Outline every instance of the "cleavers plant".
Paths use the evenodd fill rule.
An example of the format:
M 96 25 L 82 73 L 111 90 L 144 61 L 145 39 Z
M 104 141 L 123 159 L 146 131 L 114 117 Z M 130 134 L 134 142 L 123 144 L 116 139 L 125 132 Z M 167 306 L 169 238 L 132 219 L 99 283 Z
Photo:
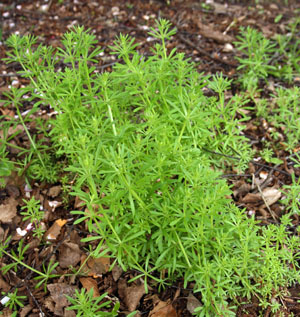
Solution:
M 76 27 L 62 37 L 62 46 L 56 49 L 40 45 L 36 47 L 37 38 L 30 36 L 21 37 L 13 34 L 6 43 L 12 49 L 6 62 L 19 62 L 23 69 L 23 75 L 31 79 L 31 94 L 36 100 L 35 108 L 41 105 L 50 106 L 56 111 L 56 117 L 50 120 L 54 155 L 68 160 L 65 171 L 73 174 L 75 181 L 71 192 L 84 202 L 88 209 L 72 211 L 77 217 L 75 224 L 85 221 L 90 232 L 97 233 L 84 241 L 96 240 L 108 250 L 110 254 L 124 269 L 133 268 L 142 273 L 134 278 L 144 277 L 146 289 L 149 283 L 162 285 L 173 279 L 183 277 L 185 286 L 194 281 L 194 291 L 200 293 L 203 306 L 196 309 L 198 316 L 235 315 L 233 306 L 228 304 L 228 300 L 240 296 L 248 299 L 252 296 L 258 297 L 262 305 L 267 306 L 271 297 L 275 304 L 283 288 L 299 280 L 297 259 L 298 255 L 294 255 L 296 241 L 292 240 L 284 230 L 284 225 L 267 229 L 260 229 L 253 218 L 248 218 L 244 211 L 236 207 L 229 198 L 231 192 L 225 180 L 220 178 L 219 169 L 225 169 L 227 164 L 237 164 L 238 169 L 243 169 L 251 158 L 250 146 L 242 133 L 243 121 L 247 119 L 241 109 L 248 101 L 243 97 L 235 96 L 225 101 L 225 92 L 230 86 L 230 81 L 220 74 L 211 78 L 198 73 L 191 62 L 174 49 L 168 53 L 165 43 L 175 34 L 168 21 L 162 19 L 157 22 L 157 28 L 151 30 L 150 35 L 158 41 L 152 49 L 153 55 L 147 58 L 139 54 L 134 39 L 121 34 L 111 48 L 120 61 L 114 67 L 111 73 L 96 74 L 93 64 L 102 50 L 96 47 L 95 37 L 81 27 Z M 216 94 L 208 98 L 204 93 L 205 85 Z M 230 155 L 240 155 L 240 161 L 230 160 Z M 212 152 L 219 152 L 228 156 L 216 156 Z M 260 269 L 270 270 L 271 275 Z

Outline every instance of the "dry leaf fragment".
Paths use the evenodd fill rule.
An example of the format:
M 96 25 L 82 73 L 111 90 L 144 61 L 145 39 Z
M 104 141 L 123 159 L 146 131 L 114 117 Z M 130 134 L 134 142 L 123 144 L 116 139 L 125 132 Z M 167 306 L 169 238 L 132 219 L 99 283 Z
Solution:
M 4 223 L 8 223 L 12 222 L 12 219 L 16 216 L 17 212 L 17 208 L 18 202 L 12 197 L 7 198 L 9 199 L 5 199 L 4 203 L 0 205 L 0 222 Z
M 89 278 L 81 278 L 79 279 L 82 285 L 87 291 L 88 293 L 92 288 L 93 290 L 93 298 L 100 297 L 100 293 L 99 292 L 97 283 L 95 279 Z
M 48 193 L 48 197 L 49 196 L 53 198 L 57 197 L 60 194 L 61 190 L 61 185 L 56 185 L 58 186 L 53 186 L 49 189 Z
M 54 212 L 56 208 L 62 205 L 62 202 L 56 201 L 48 201 L 48 204 L 52 211 L 53 212 Z
M 118 291 L 120 296 L 124 301 L 129 311 L 134 311 L 138 305 L 142 297 L 145 293 L 145 288 L 143 284 L 139 285 L 135 285 L 128 287 L 126 282 L 125 279 L 120 279 L 118 283 Z
M 54 313 L 54 314 L 59 316 L 63 316 L 63 308 L 69 305 L 70 304 L 65 295 L 72 296 L 75 294 L 75 289 L 77 289 L 77 287 L 68 285 L 64 283 L 55 283 L 53 284 L 49 284 L 47 285 L 47 289 L 49 290 L 51 297 L 55 304 Z
M 149 316 L 150 317 L 177 317 L 177 315 L 176 311 L 172 305 L 172 304 L 160 300 L 150 313 Z
M 201 306 L 202 306 L 202 305 L 198 299 L 191 293 L 190 292 L 188 297 L 187 304 L 187 310 L 192 314 L 194 314 L 195 309 Z
M 109 270 L 110 264 L 110 260 L 108 257 L 92 258 L 93 257 L 89 258 L 87 262 L 87 266 L 89 269 L 89 275 L 92 276 L 102 276 L 100 275 L 107 273 Z
M 59 219 L 54 222 L 54 223 L 46 232 L 44 236 L 46 240 L 56 240 L 58 236 L 60 233 L 61 229 L 65 224 L 67 221 L 68 220 Z
M 81 257 L 81 251 L 78 245 L 74 243 L 70 242 L 64 242 L 61 246 L 59 250 L 59 266 L 62 268 L 67 268 L 71 266 L 75 267 L 80 261 Z
M 21 309 L 20 316 L 20 317 L 24 317 L 28 316 L 28 314 L 32 311 L 33 307 L 31 305 L 27 305 L 25 306 Z
M 266 203 L 269 207 L 270 206 L 279 200 L 281 196 L 281 192 L 276 188 L 272 187 L 266 187 L 262 192 L 263 195 Z
M 0 290 L 6 292 L 8 292 L 10 290 L 10 286 L 0 275 Z
M 261 197 L 260 193 L 255 193 L 257 194 L 252 193 L 248 193 L 244 198 L 243 196 L 242 202 L 245 203 L 257 203 L 262 201 L 262 197 Z
M 230 43 L 234 41 L 234 38 L 221 32 L 214 30 L 212 26 L 209 26 L 202 23 L 201 23 L 198 19 L 197 24 L 199 28 L 199 33 L 203 36 L 207 38 L 210 38 L 216 41 L 217 42 L 225 44 L 226 43 Z
M 112 270 L 112 274 L 114 281 L 117 281 L 121 276 L 123 272 L 123 270 L 120 266 L 116 264 L 113 268 Z
M 228 10 L 228 6 L 226 3 L 225 5 L 218 3 L 212 2 L 211 5 L 212 5 L 214 9 L 214 13 L 217 14 L 227 14 Z

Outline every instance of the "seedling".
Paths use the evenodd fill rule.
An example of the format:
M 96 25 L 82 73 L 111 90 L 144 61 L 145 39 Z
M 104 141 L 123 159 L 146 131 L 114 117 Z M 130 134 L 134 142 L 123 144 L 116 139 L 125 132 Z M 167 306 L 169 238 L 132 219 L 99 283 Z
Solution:
M 104 308 L 107 309 L 110 307 L 111 301 L 105 301 L 107 293 L 105 293 L 98 297 L 93 297 L 94 291 L 92 287 L 88 293 L 85 289 L 81 289 L 81 291 L 75 290 L 75 297 L 66 296 L 70 302 L 72 306 L 67 307 L 67 310 L 76 310 L 76 316 L 90 316 L 109 317 L 118 316 L 118 311 L 120 304 L 116 303 L 111 311 L 107 311 L 99 310 Z
M 39 208 L 41 208 L 40 201 L 36 200 L 34 196 L 32 196 L 30 200 L 28 200 L 22 199 L 25 204 L 25 206 L 23 206 L 22 205 L 20 214 L 24 216 L 23 219 L 24 221 L 29 220 L 34 226 L 34 233 L 33 235 L 38 237 L 39 238 L 43 237 L 44 231 L 41 227 L 41 222 L 43 219 L 44 215 L 44 211 Z
M 13 291 L 15 292 L 10 293 L 1 300 L 1 304 L 4 304 L 5 307 L 9 307 L 13 312 L 11 316 L 15 317 L 19 313 L 16 311 L 20 308 L 24 307 L 23 301 L 26 299 L 27 299 L 27 297 L 22 295 L 18 295 L 18 290 L 17 288 Z M 3 295 L 6 293 L 2 292 L 2 296 Z

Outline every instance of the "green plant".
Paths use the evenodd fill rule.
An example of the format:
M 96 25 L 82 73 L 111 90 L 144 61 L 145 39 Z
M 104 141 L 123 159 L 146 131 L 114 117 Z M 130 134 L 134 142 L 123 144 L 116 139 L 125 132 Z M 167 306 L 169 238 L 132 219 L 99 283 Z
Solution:
M 299 279 L 298 275 L 285 269 L 286 263 L 292 262 L 296 268 L 298 256 L 294 247 L 291 252 L 282 252 L 283 240 L 292 247 L 295 243 L 282 234 L 275 235 L 270 238 L 267 231 L 259 228 L 253 218 L 248 219 L 245 212 L 234 205 L 230 199 L 231 191 L 225 180 L 220 178 L 220 170 L 232 164 L 241 169 L 245 168 L 252 155 L 250 145 L 242 134 L 243 123 L 247 118 L 242 111 L 248 101 L 245 97 L 237 95 L 225 101 L 225 92 L 230 86 L 230 81 L 220 74 L 211 78 L 198 73 L 192 63 L 174 49 L 168 52 L 166 42 L 175 34 L 175 30 L 170 30 L 170 22 L 161 19 L 149 34 L 159 40 L 152 49 L 153 55 L 146 59 L 136 51 L 137 44 L 129 36 L 119 35 L 111 49 L 122 61 L 116 64 L 112 73 L 95 74 L 93 64 L 102 50 L 96 46 L 95 37 L 79 26 L 62 36 L 62 48 L 55 49 L 38 45 L 35 50 L 37 39 L 31 36 L 23 38 L 13 34 L 7 43 L 12 50 L 7 61 L 21 63 L 25 73 L 32 83 L 32 94 L 37 100 L 35 108 L 42 104 L 49 105 L 58 113 L 51 121 L 52 155 L 64 156 L 67 162 L 65 170 L 74 180 L 71 194 L 80 198 L 86 206 L 86 211 L 78 210 L 71 212 L 77 217 L 75 224 L 85 221 L 89 231 L 95 235 L 84 241 L 99 240 L 99 245 L 125 269 L 132 268 L 141 272 L 131 280 L 143 277 L 146 289 L 149 284 L 161 285 L 183 276 L 185 287 L 190 282 L 195 282 L 195 292 L 200 292 L 203 305 L 198 309 L 197 316 L 208 316 L 233 313 L 227 302 L 228 298 L 257 296 L 262 303 L 268 303 L 272 297 L 281 296 L 277 272 L 284 287 Z M 253 76 L 264 76 L 270 68 L 264 66 L 265 60 L 254 60 L 256 67 Z M 264 276 L 259 269 L 265 265 L 273 270 L 264 283 Z M 207 85 L 217 94 L 212 97 L 206 97 L 202 89 Z M 65 65 L 57 71 L 55 65 L 61 59 Z M 239 162 L 229 157 L 238 153 L 240 157 Z M 261 40 L 266 50 L 270 48 L 269 42 Z M 278 248 L 272 249 L 271 240 Z M 266 256 L 272 253 L 276 260 Z M 272 280 L 275 286 L 270 294 Z M 217 151 L 223 156 L 215 156 Z M 287 277 L 283 282 L 281 276 Z
M 237 69 L 243 71 L 242 76 L 239 77 L 239 80 L 242 84 L 243 88 L 245 88 L 253 95 L 255 91 L 257 91 L 259 80 L 264 80 L 265 82 L 270 74 L 288 82 L 292 83 L 295 76 L 300 74 L 300 69 L 299 65 L 300 60 L 299 53 L 300 51 L 299 46 L 300 40 L 297 32 L 300 23 L 300 19 L 296 18 L 288 27 L 289 31 L 288 34 L 282 35 L 278 35 L 273 39 L 268 39 L 264 37 L 262 33 L 248 26 L 247 28 L 241 27 L 241 35 L 237 37 L 238 41 L 235 42 L 235 47 L 242 53 L 242 57 L 236 57 L 240 64 Z
M 75 297 L 66 296 L 70 302 L 72 306 L 67 307 L 67 310 L 76 310 L 76 316 L 102 316 L 104 317 L 109 316 L 113 317 L 114 316 L 118 316 L 118 311 L 120 304 L 116 303 L 111 311 L 99 311 L 104 308 L 109 309 L 111 301 L 104 301 L 107 295 L 107 292 L 98 297 L 93 297 L 93 289 L 92 287 L 88 293 L 85 289 L 81 289 L 81 291 L 75 290 Z
M 0 169 L 0 187 L 4 187 L 5 185 L 5 177 L 10 176 L 12 172 L 14 167 L 12 162 L 7 158 L 7 154 L 9 154 L 5 151 L 5 147 L 0 146 L 0 158 L 1 162 Z
M 60 276 L 55 273 L 56 272 L 55 269 L 58 265 L 59 264 L 58 262 L 52 263 L 54 262 L 50 261 L 47 266 L 43 263 L 43 265 L 42 265 L 44 273 L 40 272 L 34 279 L 39 281 L 38 282 L 35 287 L 37 288 L 43 285 L 44 285 L 44 291 L 46 294 L 47 286 L 47 282 L 49 281 L 47 280 Z
M 280 87 L 275 89 L 274 100 L 274 106 L 270 111 L 268 116 L 268 120 L 278 129 L 282 130 L 285 134 L 286 138 L 284 143 L 287 150 L 292 151 L 297 147 L 299 143 L 300 133 L 300 120 L 299 122 L 300 111 L 299 107 L 300 103 L 300 88 L 298 87 L 288 88 L 288 89 Z
M 275 75 L 280 78 L 290 83 L 293 83 L 294 77 L 300 74 L 300 66 L 299 68 L 300 60 L 300 46 L 299 48 L 300 40 L 298 30 L 299 29 L 300 19 L 297 18 L 288 25 L 288 32 L 284 35 L 276 35 L 275 39 L 277 43 L 278 51 L 277 55 L 278 62 L 276 71 Z
M 28 91 L 28 87 L 19 89 L 12 87 L 10 92 L 5 92 L 2 94 L 8 99 L 2 100 L 4 107 L 12 104 L 16 109 L 18 117 L 18 120 L 11 119 L 4 122 L 3 138 L 0 139 L 2 156 L 1 161 L 6 162 L 6 166 L 11 167 L 6 169 L 6 173 L 11 172 L 13 167 L 18 169 L 20 174 L 24 173 L 26 170 L 26 174 L 29 178 L 36 179 L 43 181 L 53 182 L 57 181 L 58 168 L 57 164 L 54 164 L 53 160 L 47 152 L 50 149 L 43 143 L 44 137 L 37 141 L 31 135 L 26 125 L 32 121 L 31 117 L 37 109 L 38 103 L 28 111 L 24 118 L 23 117 L 20 110 L 23 105 L 22 104 L 25 100 L 28 102 L 24 97 L 24 95 L 33 90 Z M 16 128 L 17 124 L 21 124 L 30 143 L 30 148 L 23 148 L 9 142 L 21 131 L 17 131 L 11 135 L 8 134 L 9 129 L 13 129 Z M 7 154 L 7 147 L 15 148 L 18 152 L 17 156 L 21 159 L 13 163 L 6 158 Z M 1 119 L 5 119 L 5 116 L 1 116 Z M 33 97 L 28 100 L 32 100 Z M 42 135 L 45 137 L 48 135 Z
M 283 162 L 283 161 L 279 159 L 274 156 L 274 152 L 273 150 L 267 142 L 264 142 L 264 146 L 266 146 L 260 152 L 261 157 L 267 162 L 269 163 L 278 164 L 282 164 Z
M 20 210 L 24 210 L 19 213 L 23 216 L 23 220 L 25 221 L 29 219 L 31 223 L 33 223 L 34 227 L 34 231 L 33 235 L 38 237 L 39 238 L 43 237 L 44 231 L 41 227 L 40 223 L 43 219 L 44 215 L 44 211 L 40 209 L 41 205 L 39 200 L 36 200 L 34 196 L 32 196 L 30 200 L 22 199 L 26 206 L 22 206 Z
M 286 205 L 287 209 L 294 214 L 299 214 L 300 200 L 299 202 L 300 186 L 300 178 L 296 179 L 295 174 L 292 174 L 292 184 L 290 185 L 284 185 L 283 188 L 283 193 L 285 194 L 285 198 L 282 201 L 283 204 Z
M 17 251 L 17 254 L 12 248 L 11 252 L 6 251 L 9 245 L 10 237 L 5 241 L 0 244 L 0 258 L 3 258 L 3 255 L 5 255 L 14 261 L 6 265 L 6 263 L 1 267 L 1 271 L 3 271 L 5 275 L 9 270 L 14 269 L 16 273 L 20 266 L 29 270 L 38 275 L 33 279 L 37 280 L 41 280 L 37 283 L 36 288 L 37 288 L 44 284 L 44 291 L 46 292 L 47 281 L 50 279 L 58 276 L 57 274 L 53 273 L 55 269 L 59 262 L 53 263 L 50 261 L 47 266 L 43 262 L 43 267 L 44 273 L 27 264 L 23 261 L 27 250 L 29 245 L 23 247 L 24 239 L 21 239 L 18 244 Z
M 266 80 L 270 72 L 276 70 L 275 66 L 270 65 L 271 58 L 274 51 L 275 43 L 273 43 L 268 39 L 265 38 L 261 33 L 254 29 L 248 26 L 247 28 L 241 27 L 241 35 L 236 38 L 239 40 L 234 43 L 236 47 L 243 55 L 242 57 L 236 57 L 239 62 L 238 70 L 243 70 L 243 74 L 241 77 L 242 86 L 250 90 L 257 88 L 260 79 Z
M 23 295 L 18 295 L 18 289 L 17 287 L 14 291 L 14 292 L 8 294 L 8 296 L 6 296 L 4 306 L 9 308 L 14 311 L 11 316 L 17 316 L 18 311 L 17 313 L 18 308 L 20 308 L 24 307 L 23 300 L 27 299 L 27 297 Z M 6 293 L 2 292 L 2 296 L 3 295 Z M 2 299 L 1 304 L 3 301 Z

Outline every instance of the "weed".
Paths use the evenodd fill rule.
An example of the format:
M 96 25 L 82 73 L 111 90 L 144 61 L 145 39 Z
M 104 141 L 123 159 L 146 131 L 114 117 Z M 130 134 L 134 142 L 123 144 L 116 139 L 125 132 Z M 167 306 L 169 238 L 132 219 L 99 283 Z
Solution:
M 100 296 L 95 298 L 93 295 L 93 289 L 92 287 L 88 293 L 85 289 L 81 289 L 81 291 L 75 290 L 75 297 L 66 296 L 70 302 L 72 306 L 67 307 L 67 310 L 76 310 L 76 316 L 103 316 L 103 317 L 107 316 L 109 317 L 118 316 L 119 303 L 115 304 L 112 311 L 108 312 L 109 311 L 98 311 L 102 308 L 109 309 L 111 301 L 104 301 L 108 293 L 105 293 Z
M 239 41 L 235 42 L 236 48 L 245 56 L 237 57 L 237 59 L 241 65 L 238 66 L 238 70 L 242 69 L 244 73 L 241 77 L 242 86 L 249 90 L 254 89 L 258 87 L 259 79 L 266 80 L 270 72 L 276 70 L 275 66 L 270 65 L 271 58 L 274 51 L 275 44 L 270 41 L 271 40 L 265 38 L 261 33 L 254 29 L 250 27 L 245 28 L 241 27 L 241 35 L 237 37 Z
M 294 214 L 299 214 L 299 210 L 300 204 L 299 200 L 300 188 L 300 178 L 296 179 L 295 174 L 292 174 L 292 184 L 290 185 L 284 185 L 283 188 L 283 193 L 285 194 L 285 198 L 281 202 L 288 207 L 286 208 Z
M 282 288 L 300 280 L 296 270 L 299 256 L 295 248 L 299 237 L 291 239 L 284 230 L 286 224 L 261 230 L 253 218 L 247 218 L 245 211 L 237 208 L 229 198 L 231 191 L 224 179 L 220 179 L 218 169 L 224 169 L 230 163 L 241 169 L 246 167 L 252 155 L 250 145 L 242 134 L 243 122 L 248 119 L 241 110 L 249 102 L 245 97 L 237 95 L 225 101 L 225 92 L 230 86 L 230 81 L 220 74 L 211 78 L 198 73 L 193 64 L 175 49 L 168 52 L 166 43 L 175 33 L 167 20 L 158 20 L 156 28 L 152 28 L 150 34 L 158 40 L 152 50 L 154 55 L 147 59 L 136 51 L 137 44 L 129 36 L 121 35 L 114 41 L 113 52 L 122 62 L 115 65 L 112 73 L 95 74 L 93 64 L 101 49 L 96 47 L 95 37 L 81 27 L 76 27 L 64 35 L 62 41 L 63 47 L 56 50 L 50 47 L 36 46 L 37 38 L 30 36 L 20 37 L 13 34 L 7 43 L 12 50 L 7 61 L 20 63 L 26 76 L 32 81 L 31 94 L 38 100 L 34 107 L 42 104 L 51 106 L 58 114 L 51 121 L 52 128 L 49 134 L 53 143 L 52 150 L 54 156 L 64 155 L 67 161 L 65 170 L 74 180 L 71 194 L 80 198 L 86 206 L 86 211 L 78 210 L 71 212 L 77 217 L 75 224 L 85 221 L 89 231 L 97 234 L 90 239 L 99 241 L 99 246 L 105 246 L 103 252 L 108 253 L 125 269 L 132 268 L 141 272 L 131 280 L 144 276 L 146 290 L 149 284 L 162 285 L 170 280 L 183 277 L 185 286 L 194 281 L 194 292 L 200 292 L 203 305 L 198 308 L 197 316 L 210 316 L 220 314 L 233 314 L 227 302 L 228 298 L 257 296 L 263 305 L 280 296 Z M 274 45 L 254 31 L 246 29 L 238 47 L 249 57 L 240 66 L 246 70 L 250 85 L 257 85 L 259 77 L 266 79 L 269 71 L 275 69 L 268 64 Z M 53 269 L 52 264 L 37 276 L 45 284 L 50 277 Z M 238 163 L 226 157 L 214 157 L 214 151 L 228 155 L 239 154 L 241 159 Z M 206 97 L 203 92 L 205 85 L 213 90 L 217 96 Z M 91 294 L 79 293 L 76 298 L 88 298 L 89 305 L 93 304 Z M 60 58 L 64 61 L 64 67 L 58 71 L 54 67 Z M 17 257 L 1 251 L 21 264 Z M 78 301 L 74 300 L 74 304 L 79 310 Z M 270 274 L 261 268 L 269 269 Z M 159 278 L 155 272 L 161 272 Z
M 43 264 L 43 272 L 40 271 L 31 266 L 26 264 L 23 260 L 26 252 L 29 246 L 28 244 L 23 247 L 24 239 L 21 239 L 18 244 L 17 253 L 12 249 L 11 252 L 5 251 L 9 244 L 10 236 L 6 241 L 1 243 L 0 248 L 0 253 L 1 259 L 5 255 L 9 257 L 12 261 L 11 263 L 3 265 L 1 268 L 5 275 L 9 270 L 14 269 L 15 272 L 17 272 L 20 266 L 29 270 L 38 275 L 34 279 L 39 281 L 36 286 L 37 288 L 44 284 L 44 291 L 46 292 L 47 281 L 52 278 L 59 276 L 53 272 L 58 264 L 58 262 L 55 263 L 49 262 L 47 266 Z
M 274 105 L 270 112 L 268 116 L 269 121 L 278 129 L 284 132 L 286 139 L 284 143 L 287 151 L 293 151 L 297 147 L 299 143 L 300 133 L 300 123 L 299 119 L 300 111 L 299 107 L 300 103 L 300 91 L 299 87 L 296 87 L 287 89 L 280 87 L 281 88 L 276 88 L 274 96 Z
M 16 315 L 17 317 L 17 310 L 20 308 L 24 307 L 23 300 L 25 300 L 27 297 L 23 295 L 18 295 L 18 289 L 16 288 L 15 290 L 3 299 L 2 298 L 1 304 L 4 304 L 5 307 L 9 307 L 13 312 L 11 316 L 15 317 Z M 2 292 L 2 295 L 6 294 Z
M 264 37 L 262 33 L 248 26 L 247 28 L 241 28 L 241 35 L 237 37 L 239 39 L 235 43 L 236 48 L 243 54 L 242 57 L 236 57 L 240 64 L 237 69 L 244 70 L 239 80 L 244 88 L 251 92 L 256 91 L 260 80 L 266 81 L 269 75 L 275 76 L 287 82 L 292 83 L 295 76 L 300 73 L 299 60 L 300 62 L 299 47 L 300 41 L 297 34 L 297 30 L 300 22 L 298 18 L 288 26 L 290 32 L 286 35 L 276 35 L 275 39 L 268 39 Z
M 34 226 L 34 231 L 33 235 L 39 237 L 37 238 L 42 238 L 44 231 L 41 227 L 41 224 L 40 224 L 43 219 L 44 215 L 44 211 L 40 209 L 41 205 L 40 206 L 40 201 L 35 199 L 36 198 L 32 197 L 30 198 L 32 199 L 28 200 L 22 199 L 26 206 L 22 206 L 20 210 L 24 210 L 19 213 L 23 216 L 23 221 L 29 220 Z

